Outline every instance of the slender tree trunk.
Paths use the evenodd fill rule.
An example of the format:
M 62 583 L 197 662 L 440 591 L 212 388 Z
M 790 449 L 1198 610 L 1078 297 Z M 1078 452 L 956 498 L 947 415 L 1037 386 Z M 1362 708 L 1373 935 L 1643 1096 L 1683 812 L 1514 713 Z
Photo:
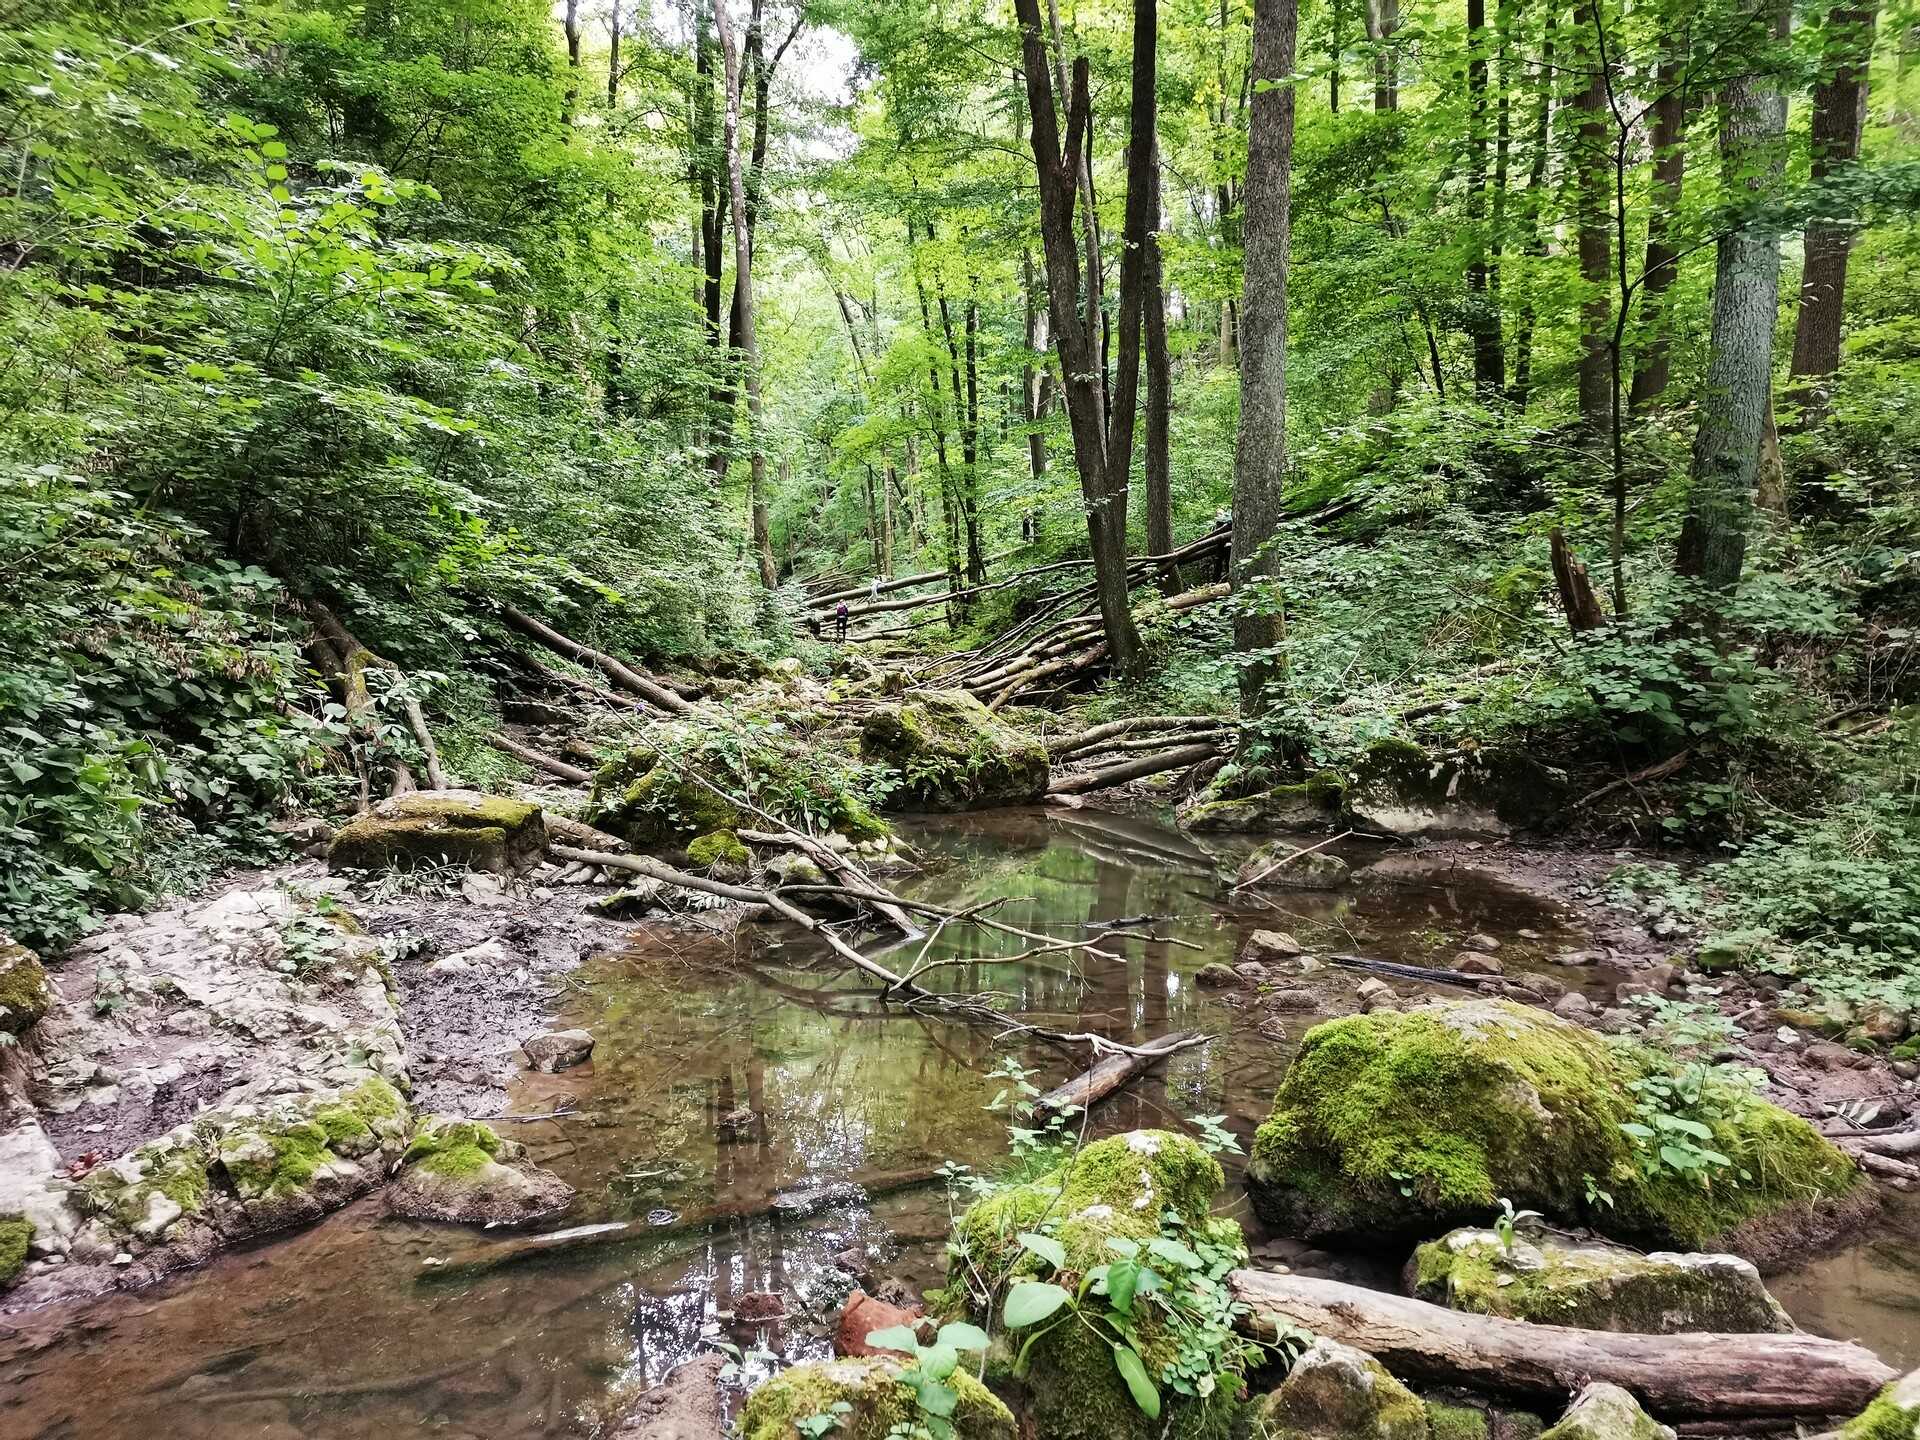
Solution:
M 1778 237 L 1761 227 L 1749 226 L 1729 231 L 1718 241 L 1709 357 L 1691 463 L 1691 486 L 1676 559 L 1677 570 L 1717 588 L 1729 588 L 1740 579 L 1751 520 L 1760 448 L 1770 401 L 1772 350 L 1777 313 L 1780 258 Z M 1771 193 L 1784 174 L 1782 147 L 1786 108 L 1784 98 L 1772 77 L 1749 74 L 1726 83 L 1720 101 L 1721 156 L 1729 190 L 1751 196 Z
M 1243 312 L 1242 401 L 1235 459 L 1231 582 L 1242 601 L 1235 613 L 1235 648 L 1242 655 L 1241 692 L 1243 713 L 1251 718 L 1264 712 L 1270 682 L 1285 675 L 1285 624 L 1277 588 L 1280 561 L 1268 548 L 1280 519 L 1287 472 L 1286 415 L 1287 295 L 1294 90 L 1283 81 L 1293 73 L 1297 38 L 1297 0 L 1254 0 L 1252 69 L 1256 84 L 1249 127 L 1245 204 L 1247 237 Z M 1250 604 L 1246 592 L 1257 589 L 1272 590 Z
M 722 135 L 733 215 L 733 228 L 739 320 L 738 342 L 747 398 L 749 457 L 749 500 L 752 536 L 762 585 L 771 590 L 779 584 L 773 552 L 767 500 L 760 369 L 756 335 L 750 235 L 744 174 L 739 143 L 742 76 L 740 58 L 724 0 L 715 0 L 714 11 L 723 62 L 726 94 Z
M 1134 674 L 1140 660 L 1139 640 L 1128 603 L 1124 497 L 1108 494 L 1107 420 L 1099 366 L 1098 331 L 1079 308 L 1080 268 L 1074 214 L 1090 109 L 1090 67 L 1084 57 L 1075 61 L 1063 145 L 1037 0 L 1015 0 L 1022 32 L 1024 71 L 1028 92 L 1031 138 L 1039 183 L 1050 320 L 1081 483 L 1103 625 L 1112 663 L 1121 674 Z
M 621 74 L 620 54 L 622 37 L 620 0 L 614 0 L 609 14 L 609 64 L 607 84 L 607 103 L 610 111 L 616 108 L 618 103 L 618 91 Z
M 1160 246 L 1161 218 L 1160 164 L 1156 146 L 1145 177 L 1150 188 L 1148 211 L 1153 231 L 1144 248 L 1145 353 L 1147 376 L 1147 403 L 1144 468 L 1146 498 L 1145 533 L 1147 554 L 1167 554 L 1173 549 L 1170 454 L 1171 373 L 1165 310 L 1164 270 Z M 1169 564 L 1160 575 L 1161 588 L 1168 596 L 1179 593 L 1182 586 L 1177 566 Z
M 705 422 L 708 472 L 715 488 L 725 480 L 733 445 L 733 395 L 726 376 L 731 363 L 726 330 L 722 323 L 723 236 L 728 224 L 729 207 L 727 186 L 720 181 L 724 166 L 718 151 L 713 98 L 714 78 L 711 0 L 697 0 L 696 13 L 693 167 L 700 198 L 701 303 L 708 342 L 710 373 Z
M 1099 338 L 1097 354 L 1103 425 L 1110 402 L 1107 373 L 1108 361 L 1104 312 L 1104 273 L 1103 242 L 1093 183 L 1093 134 L 1090 98 L 1086 119 L 1084 145 L 1077 177 L 1081 223 L 1085 256 L 1084 302 L 1089 333 Z M 1054 81 L 1059 97 L 1064 102 L 1070 94 L 1064 34 L 1060 18 L 1058 0 L 1047 0 L 1047 7 Z
M 1638 415 L 1659 402 L 1669 382 L 1671 359 L 1670 321 L 1665 298 L 1678 274 L 1677 225 L 1684 184 L 1687 101 L 1685 80 L 1688 59 L 1681 40 L 1668 36 L 1656 71 L 1651 140 L 1653 163 L 1645 260 L 1643 268 L 1642 341 L 1629 393 L 1629 411 Z
M 978 301 L 971 280 L 965 318 L 966 399 L 966 429 L 963 436 L 966 468 L 966 506 L 968 574 L 970 585 L 985 584 L 986 578 L 980 510 L 979 470 L 981 458 L 978 347 L 980 317 Z
M 1608 341 L 1613 327 L 1610 168 L 1606 113 L 1606 82 L 1595 28 L 1600 23 L 1599 0 L 1583 0 L 1576 19 L 1575 73 L 1582 83 L 1573 102 L 1580 115 L 1571 162 L 1574 174 L 1578 258 L 1583 291 L 1578 390 L 1580 415 L 1586 428 L 1596 440 L 1610 433 L 1612 406 L 1612 375 Z
M 1523 412 L 1530 401 L 1532 388 L 1532 346 L 1535 323 L 1532 264 L 1546 256 L 1546 240 L 1541 218 L 1549 154 L 1554 93 L 1555 15 L 1549 7 L 1544 18 L 1531 153 L 1525 197 L 1528 232 L 1525 251 L 1529 263 L 1522 275 L 1516 327 L 1513 380 L 1508 399 Z
M 1374 45 L 1374 107 L 1378 114 L 1397 110 L 1397 92 L 1398 76 L 1397 59 L 1391 43 L 1400 23 L 1398 0 L 1366 0 L 1366 26 L 1368 38 Z
M 579 73 L 582 62 L 582 34 L 579 17 L 580 0 L 566 0 L 563 22 L 563 29 L 568 57 L 569 73 L 562 103 L 562 128 L 571 127 L 579 99 Z
M 1467 0 L 1466 22 L 1469 117 L 1467 180 L 1468 214 L 1474 251 L 1466 272 L 1468 327 L 1473 347 L 1475 392 L 1485 402 L 1501 396 L 1505 386 L 1505 368 L 1499 309 L 1490 294 L 1489 238 L 1486 232 L 1488 148 L 1488 72 L 1485 0 Z
M 1876 14 L 1874 0 L 1862 5 L 1838 5 L 1829 13 L 1824 73 L 1814 90 L 1811 126 L 1812 176 L 1816 182 L 1854 162 L 1858 156 L 1865 115 Z M 1855 231 L 1845 227 L 1810 225 L 1803 236 L 1805 257 L 1790 374 L 1795 381 L 1821 381 L 1838 371 L 1848 262 Z M 1825 405 L 1825 386 L 1802 382 L 1792 392 L 1809 418 Z
M 1047 469 L 1047 450 L 1045 438 L 1038 427 L 1045 410 L 1044 372 L 1034 364 L 1034 358 L 1044 350 L 1046 341 L 1041 329 L 1041 314 L 1035 289 L 1035 280 L 1031 250 L 1023 248 L 1021 260 L 1022 274 L 1024 358 L 1023 375 L 1024 419 L 1028 428 L 1027 439 L 1031 477 L 1037 482 L 1044 477 Z

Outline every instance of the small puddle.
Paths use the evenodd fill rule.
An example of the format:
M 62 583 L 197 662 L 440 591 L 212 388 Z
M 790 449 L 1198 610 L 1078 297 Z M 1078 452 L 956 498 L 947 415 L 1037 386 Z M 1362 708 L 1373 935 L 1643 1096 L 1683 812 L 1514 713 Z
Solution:
M 945 1188 L 924 1178 L 945 1161 L 989 1168 L 1006 1154 L 1003 1120 L 984 1108 L 1000 1085 L 986 1074 L 1012 1053 L 1050 1086 L 1085 1062 L 1036 1043 L 1001 1042 L 984 1029 L 884 1010 L 802 933 L 744 930 L 730 940 L 643 925 L 629 949 L 592 958 L 573 977 L 561 1018 L 593 1030 L 598 1046 L 589 1068 L 520 1082 L 511 1108 L 532 1116 L 571 1106 L 579 1115 L 501 1127 L 580 1190 L 565 1225 L 637 1221 L 639 1238 L 453 1280 L 427 1263 L 497 1250 L 510 1240 L 385 1218 L 370 1200 L 303 1231 L 85 1310 L 0 1320 L 0 1434 L 88 1440 L 151 1434 L 353 1440 L 426 1435 L 495 1439 L 590 1434 L 601 1417 L 714 1338 L 764 1351 L 747 1372 L 827 1353 L 832 1317 L 857 1271 L 923 1288 L 939 1281 L 951 1211 Z M 901 890 L 957 909 L 996 900 L 999 919 L 1061 939 L 1084 939 L 1115 919 L 1153 915 L 1152 932 L 1184 942 L 1113 936 L 1114 960 L 1064 951 L 1017 963 L 993 963 L 1030 945 L 1014 937 L 939 936 L 924 959 L 966 961 L 929 972 L 933 984 L 994 993 L 1010 1015 L 1135 1042 L 1187 1027 L 1213 1032 L 1213 1043 L 1178 1055 L 1094 1112 L 1096 1132 L 1175 1123 L 1188 1114 L 1223 1114 L 1244 1143 L 1263 1115 L 1308 1016 L 1290 1017 L 1278 1043 L 1226 995 L 1194 984 L 1202 964 L 1233 959 L 1254 929 L 1287 929 L 1311 949 L 1441 965 L 1475 931 L 1497 936 L 1510 974 L 1583 940 L 1555 910 L 1479 876 L 1229 898 L 1215 877 L 1249 846 L 1206 848 L 1147 819 L 1083 812 L 996 811 L 905 826 L 935 863 Z M 1866 1339 L 1897 1365 L 1920 1360 L 1909 1215 L 1906 1228 L 1811 1266 L 1777 1288 L 1804 1326 Z M 1348 1008 L 1357 974 L 1330 970 L 1312 978 L 1332 1014 Z M 1351 1278 L 1389 1282 L 1398 1258 L 1325 1258 Z M 918 942 L 889 956 L 896 969 L 920 957 Z M 846 1204 L 846 1181 L 867 1185 L 872 1198 Z M 1564 983 L 1592 985 L 1591 973 L 1561 969 Z M 1355 866 L 1379 852 L 1356 846 L 1342 851 Z M 1230 1186 L 1225 1203 L 1246 1220 L 1244 1199 Z M 785 1318 L 748 1321 L 772 1302 Z

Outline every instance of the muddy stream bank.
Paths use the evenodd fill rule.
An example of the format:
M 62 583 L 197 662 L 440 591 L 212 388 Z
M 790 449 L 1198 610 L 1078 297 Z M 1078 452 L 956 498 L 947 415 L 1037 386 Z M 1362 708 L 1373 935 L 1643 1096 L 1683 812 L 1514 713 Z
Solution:
M 374 1196 L 314 1225 L 129 1293 L 0 1317 L 0 1436 L 91 1440 L 150 1435 L 368 1440 L 405 1436 L 540 1437 L 592 1435 L 619 1406 L 716 1338 L 750 1352 L 741 1387 L 774 1365 L 826 1354 L 833 1315 L 854 1282 L 920 1289 L 940 1279 L 950 1200 L 938 1182 L 848 1200 L 847 1181 L 895 1183 L 947 1162 L 991 1168 L 1007 1149 L 1003 1118 L 984 1109 L 1000 1084 L 986 1074 L 1011 1052 L 1048 1085 L 1079 1069 L 1084 1058 L 995 1038 L 983 1029 L 887 1011 L 800 931 L 599 922 L 531 937 L 549 955 L 589 953 L 524 981 L 551 1018 L 594 1034 L 593 1062 L 553 1076 L 501 1069 L 513 1042 L 498 1011 L 437 1001 L 415 1083 L 424 1105 L 562 1117 L 503 1126 L 580 1193 L 569 1212 L 546 1228 L 640 1220 L 640 1239 L 460 1280 L 435 1263 L 508 1243 L 506 1237 L 389 1218 Z M 1093 1113 L 1096 1133 L 1220 1113 L 1244 1143 L 1262 1117 L 1301 1034 L 1318 1020 L 1353 1010 L 1358 975 L 1331 967 L 1288 984 L 1311 990 L 1315 1007 L 1275 1015 L 1238 990 L 1199 986 L 1202 966 L 1236 959 L 1255 929 L 1287 930 L 1311 950 L 1443 965 L 1472 934 L 1495 938 L 1508 975 L 1536 972 L 1599 996 L 1622 977 L 1552 959 L 1591 941 L 1586 916 L 1472 872 L 1368 878 L 1365 862 L 1389 852 L 1352 847 L 1355 881 L 1338 891 L 1230 897 L 1220 858 L 1153 820 L 1087 812 L 1001 811 L 905 827 L 931 863 L 901 891 L 958 907 L 1010 896 L 1000 914 L 1021 927 L 1066 936 L 1137 915 L 1193 948 L 1136 938 L 1115 942 L 1125 962 L 1087 957 L 943 969 L 944 985 L 999 992 L 1010 1012 L 1136 1042 L 1191 1027 L 1217 1038 L 1171 1060 Z M 1864 1341 L 1901 1369 L 1920 1364 L 1920 1222 L 1904 1202 L 1872 1236 L 1774 1280 L 1773 1290 L 1805 1329 Z M 1390 1285 L 1403 1254 L 1330 1255 L 1264 1236 L 1241 1200 L 1231 1199 L 1260 1257 L 1335 1278 Z M 460 916 L 459 926 L 516 924 L 505 910 Z M 715 1212 L 745 1216 L 689 1231 L 680 1222 Z M 417 990 L 404 975 L 402 1017 Z

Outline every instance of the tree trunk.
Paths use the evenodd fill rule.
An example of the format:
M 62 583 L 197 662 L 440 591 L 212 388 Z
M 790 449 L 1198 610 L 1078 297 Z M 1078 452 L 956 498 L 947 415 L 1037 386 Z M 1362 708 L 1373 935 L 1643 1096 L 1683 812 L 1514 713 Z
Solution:
M 1629 412 L 1642 413 L 1660 400 L 1669 381 L 1671 354 L 1670 321 L 1664 299 L 1678 273 L 1678 254 L 1675 237 L 1684 183 L 1687 95 L 1685 81 L 1688 60 L 1682 41 L 1668 37 L 1656 72 L 1651 139 L 1653 163 L 1646 250 L 1643 271 L 1642 342 L 1630 389 Z
M 1250 1311 L 1240 1323 L 1253 1335 L 1273 1339 L 1276 1319 L 1367 1351 L 1399 1378 L 1536 1398 L 1556 1406 L 1588 1382 L 1607 1382 L 1629 1389 L 1655 1416 L 1670 1419 L 1853 1415 L 1897 1374 L 1863 1346 L 1799 1333 L 1641 1335 L 1591 1331 L 1469 1313 L 1329 1280 L 1240 1269 L 1228 1275 L 1228 1289 Z
M 1107 422 L 1098 351 L 1098 333 L 1079 309 L 1079 258 L 1074 222 L 1090 107 L 1090 67 L 1084 57 L 1075 62 L 1063 146 L 1037 0 L 1015 0 L 1022 32 L 1024 66 L 1031 120 L 1031 140 L 1039 182 L 1050 323 L 1058 357 L 1086 513 L 1100 606 L 1109 649 L 1117 668 L 1130 674 L 1138 664 L 1139 640 L 1128 605 L 1124 507 L 1114 519 L 1116 497 L 1107 494 Z
M 1496 398 L 1504 391 L 1505 368 L 1499 308 L 1490 295 L 1487 234 L 1488 98 L 1485 0 L 1466 0 L 1467 88 L 1469 99 L 1468 170 L 1468 217 L 1472 232 L 1473 256 L 1466 271 L 1468 328 L 1472 343 L 1476 395 L 1484 401 Z
M 1047 451 L 1045 438 L 1039 427 L 1045 408 L 1046 393 L 1043 370 L 1035 366 L 1032 359 L 1044 350 L 1046 342 L 1042 333 L 1031 251 L 1023 247 L 1022 256 L 1023 331 L 1026 356 L 1023 365 L 1024 418 L 1029 431 L 1027 437 L 1030 473 L 1035 482 L 1044 478 L 1047 468 Z
M 1541 218 L 1550 145 L 1555 73 L 1554 66 L 1555 14 L 1550 7 L 1545 14 L 1540 63 L 1537 72 L 1537 107 L 1534 120 L 1531 155 L 1525 197 L 1528 232 L 1525 250 L 1530 260 L 1546 256 L 1546 243 Z M 1523 269 L 1517 318 L 1513 378 L 1508 399 L 1523 412 L 1530 401 L 1532 386 L 1532 344 L 1536 316 L 1531 292 L 1535 283 L 1528 269 Z
M 1157 147 L 1145 175 L 1150 187 L 1148 210 L 1153 231 L 1144 248 L 1145 355 L 1147 371 L 1147 404 L 1144 469 L 1146 500 L 1145 535 L 1148 554 L 1165 554 L 1173 549 L 1170 455 L 1171 372 L 1166 324 L 1164 274 L 1160 245 L 1161 219 L 1160 165 Z M 1177 565 L 1167 565 L 1160 574 L 1161 589 L 1168 595 L 1178 594 L 1182 587 Z
M 1731 587 L 1740 577 L 1751 519 L 1761 440 L 1769 404 L 1780 256 L 1777 236 L 1750 225 L 1729 231 L 1718 240 L 1709 356 L 1691 462 L 1690 492 L 1676 559 L 1677 570 L 1719 588 Z M 1749 74 L 1727 82 L 1721 97 L 1721 155 L 1729 191 L 1756 196 L 1771 194 L 1783 177 L 1784 98 L 1770 77 Z
M 1824 73 L 1814 90 L 1811 126 L 1812 178 L 1817 182 L 1857 160 L 1866 110 L 1868 79 L 1877 6 L 1870 0 L 1862 6 L 1836 6 L 1829 14 Z M 1790 374 L 1797 381 L 1818 381 L 1838 370 L 1848 262 L 1855 231 L 1847 227 L 1809 225 L 1804 236 L 1805 257 Z M 1825 387 L 1803 383 L 1793 389 L 1805 412 L 1816 412 L 1826 403 Z
M 1397 110 L 1397 60 L 1392 47 L 1392 38 L 1399 27 L 1398 0 L 1366 0 L 1366 26 L 1368 37 L 1375 49 L 1374 65 L 1375 81 L 1374 108 L 1378 114 Z M 1295 24 L 1297 29 L 1297 3 Z
M 1245 592 L 1277 579 L 1280 563 L 1268 548 L 1280 521 L 1287 471 L 1286 414 L 1287 289 L 1294 110 L 1294 89 L 1283 82 L 1294 70 L 1297 34 L 1297 0 L 1256 0 L 1253 21 L 1252 71 L 1256 84 L 1249 127 L 1247 177 L 1244 196 L 1246 241 L 1242 322 L 1242 405 L 1236 446 L 1233 503 L 1232 580 L 1236 596 L 1235 647 L 1242 655 L 1241 692 L 1243 714 L 1252 719 L 1264 711 L 1268 682 L 1284 670 L 1285 625 L 1277 593 L 1249 604 Z
M 569 71 L 563 100 L 562 128 L 571 127 L 578 102 L 579 74 L 582 62 L 582 33 L 579 17 L 580 0 L 566 0 L 563 22 L 563 28 L 568 58 Z
M 737 338 L 747 397 L 749 456 L 749 499 L 752 536 L 761 583 L 769 590 L 777 588 L 778 576 L 773 555 L 766 492 L 766 468 L 762 429 L 762 404 L 752 279 L 751 244 L 744 173 L 739 144 L 742 75 L 739 49 L 735 43 L 726 0 L 715 0 L 714 15 L 722 53 L 726 92 L 722 137 L 732 207 L 738 317 Z
M 1606 118 L 1607 86 L 1595 27 L 1601 22 L 1597 0 L 1583 0 L 1576 19 L 1575 73 L 1585 80 L 1574 100 L 1579 117 L 1571 163 L 1575 171 L 1577 246 L 1583 293 L 1578 386 L 1580 418 L 1596 440 L 1611 433 L 1612 381 L 1609 341 L 1613 320 L 1611 293 L 1610 177 L 1612 173 Z

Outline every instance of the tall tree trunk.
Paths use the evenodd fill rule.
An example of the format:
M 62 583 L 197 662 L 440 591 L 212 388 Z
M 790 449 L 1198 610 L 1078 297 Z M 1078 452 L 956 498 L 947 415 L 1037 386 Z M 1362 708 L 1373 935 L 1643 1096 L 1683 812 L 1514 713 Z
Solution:
M 1244 592 L 1277 582 L 1280 561 L 1268 549 L 1280 519 L 1287 472 L 1286 415 L 1287 295 L 1294 91 L 1285 81 L 1294 71 L 1297 33 L 1297 0 L 1254 0 L 1252 69 L 1256 84 L 1249 127 L 1245 196 L 1246 238 L 1242 359 L 1242 404 L 1236 448 L 1233 501 L 1232 582 L 1243 603 L 1235 608 L 1235 646 L 1244 658 L 1240 684 L 1243 713 L 1251 718 L 1264 712 L 1270 681 L 1284 674 L 1285 623 L 1277 593 L 1248 605 Z
M 1375 93 L 1374 108 L 1380 114 L 1398 109 L 1398 74 L 1397 59 L 1391 43 L 1400 23 L 1398 0 L 1366 0 L 1366 24 L 1367 34 L 1375 49 L 1374 66 Z
M 1812 176 L 1816 182 L 1854 162 L 1858 156 L 1867 103 L 1868 77 L 1876 19 L 1875 0 L 1862 5 L 1836 5 L 1829 15 L 1823 76 L 1814 88 L 1811 128 Z M 1790 374 L 1795 381 L 1819 381 L 1838 371 L 1848 262 L 1855 231 L 1845 227 L 1810 225 L 1803 236 L 1805 257 Z M 1793 389 L 1806 414 L 1816 413 L 1826 402 L 1824 387 L 1804 382 Z
M 716 488 L 725 480 L 733 445 L 733 395 L 726 377 L 731 362 L 726 331 L 722 323 L 723 237 L 728 224 L 729 204 L 727 186 L 721 181 L 725 165 L 718 153 L 713 97 L 714 71 L 711 0 L 698 0 L 696 11 L 693 168 L 700 199 L 701 302 L 708 345 L 710 375 L 704 428 L 710 481 Z
M 715 0 L 714 13 L 723 61 L 726 94 L 722 136 L 733 215 L 733 229 L 739 321 L 737 336 L 747 398 L 749 457 L 749 500 L 752 537 L 762 584 L 771 591 L 779 582 L 773 553 L 767 500 L 760 369 L 756 335 L 750 234 L 744 173 L 739 143 L 743 78 L 739 50 L 735 43 L 726 0 Z
M 1525 251 L 1530 262 L 1546 257 L 1546 239 L 1542 219 L 1555 89 L 1555 13 L 1550 6 L 1544 16 L 1540 63 L 1537 69 L 1537 93 L 1525 203 L 1528 230 Z M 1508 399 L 1523 412 L 1530 401 L 1532 388 L 1532 347 L 1535 322 L 1533 291 L 1536 282 L 1529 266 L 1523 270 L 1516 325 L 1513 377 Z
M 1645 260 L 1643 268 L 1642 340 L 1629 394 L 1629 411 L 1638 414 L 1658 403 L 1668 385 L 1671 362 L 1671 338 L 1666 296 L 1678 274 L 1677 226 L 1684 182 L 1687 102 L 1686 79 L 1688 58 L 1681 38 L 1671 35 L 1665 38 L 1656 72 L 1651 141 L 1653 164 Z
M 1147 168 L 1148 212 L 1153 231 L 1144 248 L 1145 355 L 1147 375 L 1147 404 L 1144 465 L 1146 546 L 1148 554 L 1165 554 L 1173 549 L 1170 468 L 1171 369 L 1166 325 L 1164 271 L 1160 242 L 1162 220 L 1160 170 L 1156 139 L 1156 150 Z M 1161 589 L 1170 596 L 1182 589 L 1177 565 L 1167 565 L 1160 574 Z
M 977 297 L 973 292 L 975 283 L 971 281 L 965 316 L 966 420 L 963 441 L 966 469 L 966 504 L 968 575 L 970 585 L 981 585 L 986 581 L 980 510 L 979 470 L 981 457 L 978 346 L 980 317 Z
M 1084 56 L 1074 64 L 1063 145 L 1037 0 L 1015 0 L 1022 33 L 1024 67 L 1039 188 L 1050 319 L 1080 478 L 1104 631 L 1112 663 L 1121 674 L 1134 674 L 1140 661 L 1139 639 L 1128 604 L 1124 497 L 1108 494 L 1107 423 L 1099 369 L 1098 330 L 1079 309 L 1080 264 L 1074 214 L 1090 107 L 1090 68 Z
M 1103 242 L 1093 183 L 1093 134 L 1090 98 L 1077 181 L 1085 258 L 1084 300 L 1088 329 L 1098 340 L 1097 357 L 1103 419 L 1109 406 L 1107 336 L 1104 312 L 1104 273 Z M 1058 0 L 1047 0 L 1054 82 L 1062 102 L 1070 95 L 1064 34 L 1060 18 Z
M 620 0 L 614 0 L 609 14 L 609 65 L 607 83 L 607 103 L 610 111 L 617 107 L 619 83 L 621 78 L 620 50 L 622 37 Z
M 1780 255 L 1778 237 L 1760 226 L 1746 226 L 1729 231 L 1718 240 L 1708 367 L 1700 400 L 1698 428 L 1692 454 L 1689 498 L 1676 559 L 1677 570 L 1719 588 L 1731 587 L 1740 578 L 1751 520 L 1761 442 L 1770 401 L 1772 350 L 1777 313 Z M 1720 101 L 1721 156 L 1728 190 L 1752 197 L 1772 193 L 1784 174 L 1782 144 L 1787 106 L 1775 80 L 1766 75 L 1747 75 L 1726 83 Z
M 1042 320 L 1036 293 L 1031 249 L 1023 248 L 1021 256 L 1024 348 L 1023 375 L 1024 417 L 1028 430 L 1027 439 L 1031 477 L 1037 482 L 1044 477 L 1047 469 L 1047 450 L 1045 438 L 1038 427 L 1045 411 L 1045 371 L 1034 364 L 1034 358 L 1044 350 L 1046 341 L 1041 329 Z
M 1580 115 L 1571 162 L 1575 178 L 1577 247 L 1583 292 L 1578 385 L 1579 410 L 1584 426 L 1597 441 L 1611 433 L 1612 381 L 1609 339 L 1612 328 L 1611 168 L 1607 129 L 1607 87 L 1597 35 L 1600 0 L 1583 0 L 1576 19 L 1575 73 L 1582 82 L 1573 102 Z
M 1499 309 L 1490 294 L 1487 227 L 1488 113 L 1488 72 L 1485 0 L 1467 0 L 1466 23 L 1469 118 L 1467 178 L 1468 212 L 1474 250 L 1466 272 L 1468 325 L 1473 347 L 1475 390 L 1483 401 L 1493 400 L 1502 394 L 1506 378 Z
M 569 71 L 562 103 L 562 127 L 566 128 L 572 125 L 579 97 L 579 74 L 582 63 L 582 34 L 579 16 L 580 0 L 566 0 L 563 22 L 563 28 L 568 58 Z

